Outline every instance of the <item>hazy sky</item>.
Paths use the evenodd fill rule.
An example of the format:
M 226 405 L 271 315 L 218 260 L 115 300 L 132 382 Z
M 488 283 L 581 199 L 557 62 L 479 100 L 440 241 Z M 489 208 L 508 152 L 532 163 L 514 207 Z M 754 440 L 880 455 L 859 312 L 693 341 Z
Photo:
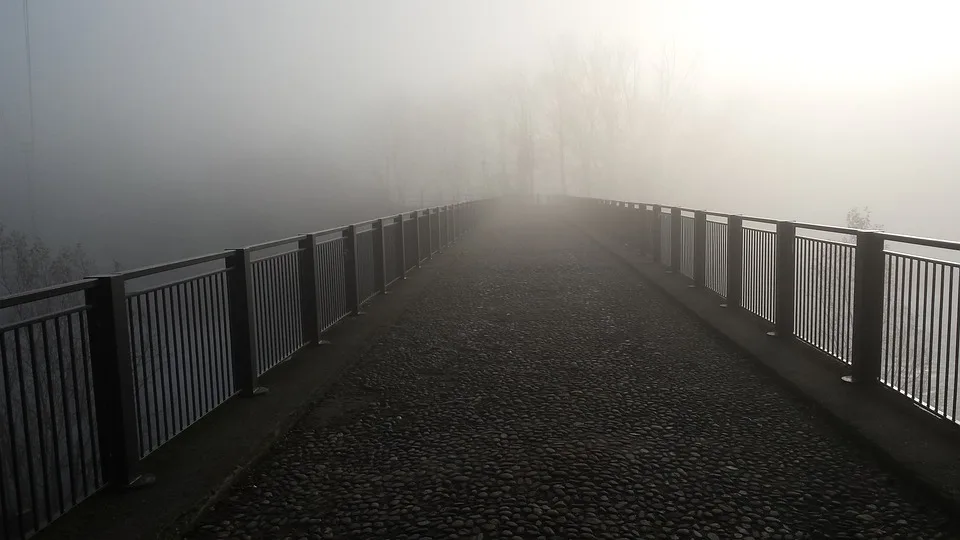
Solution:
M 84 187 L 85 176 L 70 177 L 63 168 L 123 178 L 132 193 L 143 183 L 192 182 L 209 166 L 237 153 L 300 153 L 347 144 L 357 120 L 379 98 L 406 93 L 428 96 L 478 84 L 502 69 L 541 62 L 547 44 L 563 34 L 626 40 L 649 52 L 671 43 L 687 65 L 696 64 L 695 92 L 702 103 L 732 103 L 732 119 L 708 146 L 680 144 L 671 182 L 642 195 L 682 204 L 837 223 L 851 205 L 871 205 L 886 226 L 919 234 L 960 237 L 960 221 L 953 209 L 960 196 L 956 175 L 960 162 L 960 35 L 954 28 L 960 14 L 957 2 L 891 1 L 688 1 L 460 0 L 244 1 L 30 0 L 38 189 L 47 195 Z M 0 4 L 0 212 L 19 213 L 23 206 L 21 141 L 29 139 L 22 5 L 18 0 Z

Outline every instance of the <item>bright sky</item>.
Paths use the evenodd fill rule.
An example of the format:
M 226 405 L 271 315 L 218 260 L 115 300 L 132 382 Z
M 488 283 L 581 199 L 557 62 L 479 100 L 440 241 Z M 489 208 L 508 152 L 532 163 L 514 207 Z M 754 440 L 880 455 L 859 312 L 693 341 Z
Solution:
M 710 175 L 738 179 L 748 187 L 775 177 L 784 206 L 797 200 L 798 181 L 815 192 L 827 186 L 850 193 L 836 198 L 841 207 L 865 193 L 876 193 L 878 213 L 891 212 L 910 195 L 902 190 L 921 181 L 936 202 L 960 198 L 955 178 L 960 160 L 952 158 L 960 130 L 960 32 L 960 2 L 925 0 L 657 0 L 286 0 L 277 3 L 258 0 L 84 0 L 30 0 L 38 163 L 52 156 L 76 156 L 77 164 L 126 164 L 140 176 L 189 177 L 197 173 L 191 162 L 254 146 L 275 151 L 307 141 L 310 148 L 343 140 L 372 100 L 401 92 L 437 92 L 449 84 L 474 85 L 495 70 L 540 59 L 547 43 L 564 34 L 630 40 L 653 56 L 665 43 L 675 44 L 681 63 L 696 59 L 699 94 L 708 98 L 739 100 L 744 109 L 737 125 L 742 144 L 723 155 L 726 160 L 689 173 L 702 180 Z M 0 11 L 0 190 L 17 177 L 1 173 L 21 167 L 20 144 L 29 134 L 21 2 L 1 2 Z M 776 201 L 764 200 L 765 214 L 780 211 Z M 703 192 L 693 182 L 683 198 Z

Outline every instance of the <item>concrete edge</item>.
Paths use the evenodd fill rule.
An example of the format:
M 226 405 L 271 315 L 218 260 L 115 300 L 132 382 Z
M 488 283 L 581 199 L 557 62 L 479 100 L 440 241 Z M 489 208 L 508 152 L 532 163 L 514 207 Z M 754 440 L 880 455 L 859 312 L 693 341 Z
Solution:
M 661 266 L 647 261 L 612 238 L 585 225 L 569 221 L 570 225 L 637 274 L 657 291 L 695 317 L 718 337 L 742 352 L 792 394 L 810 405 L 833 425 L 852 437 L 855 442 L 917 491 L 956 513 L 960 513 L 960 430 L 956 425 L 938 418 L 896 396 L 891 399 L 891 392 L 883 388 L 865 388 L 841 382 L 838 375 L 843 371 L 837 362 L 825 363 L 823 356 L 798 343 L 788 343 L 766 336 L 760 329 L 756 317 L 746 312 L 722 308 L 715 299 L 721 298 L 711 291 L 691 287 L 687 278 L 666 273 Z
M 322 400 L 347 370 L 353 367 L 355 363 L 341 363 L 319 387 L 315 392 L 291 410 L 288 416 L 271 430 L 262 436 L 254 448 L 234 468 L 231 473 L 173 521 L 163 526 L 156 534 L 157 539 L 182 539 L 183 535 L 192 530 L 207 511 L 223 499 L 239 481 L 267 455 L 277 442 L 299 422 L 318 402 Z M 313 352 L 310 348 L 297 353 L 290 361 L 303 362 L 306 351 Z M 369 344 L 357 352 L 359 357 L 371 345 Z

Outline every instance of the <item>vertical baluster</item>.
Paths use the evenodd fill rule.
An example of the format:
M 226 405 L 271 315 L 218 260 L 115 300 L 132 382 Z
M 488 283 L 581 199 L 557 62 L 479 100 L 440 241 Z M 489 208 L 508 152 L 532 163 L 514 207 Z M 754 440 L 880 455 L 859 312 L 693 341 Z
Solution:
M 941 373 L 941 363 L 944 327 L 944 295 L 946 291 L 944 280 L 944 267 L 940 264 L 934 264 L 934 288 L 938 290 L 940 294 L 937 321 L 937 326 L 935 354 L 936 361 L 935 366 L 936 381 L 934 388 L 933 410 L 940 415 L 940 393 L 942 380 Z M 939 286 L 937 286 L 936 273 L 939 268 L 940 274 Z M 933 387 L 933 376 L 931 373 L 931 384 Z M 933 335 L 931 335 L 931 346 L 933 341 Z M 949 326 L 947 330 L 949 333 Z
M 189 307 L 190 303 L 187 283 L 182 283 L 177 286 L 178 294 L 178 325 L 180 329 L 179 339 L 183 366 L 185 374 L 184 379 L 186 389 L 187 411 L 187 418 L 189 423 L 193 422 L 200 416 L 200 394 L 197 386 L 198 376 L 196 365 L 196 356 L 193 352 L 193 336 L 189 329 Z
M 675 207 L 671 209 L 671 226 L 670 230 L 671 238 L 671 257 L 670 270 L 674 273 L 682 273 L 682 217 L 681 210 Z
M 705 286 L 706 262 L 706 213 L 702 211 L 696 211 L 694 219 L 693 242 L 694 285 L 701 288 Z
M 357 237 L 355 225 L 350 225 L 347 230 L 344 237 L 345 285 L 347 306 L 347 310 L 353 315 L 360 315 L 360 305 L 358 281 L 357 250 Z
M 61 457 L 59 439 L 59 425 L 57 418 L 55 400 L 54 380 L 51 359 L 50 343 L 48 331 L 48 321 L 43 321 L 38 323 L 40 334 L 39 339 L 42 346 L 42 353 L 44 369 L 45 386 L 50 427 L 50 439 L 52 454 L 52 467 L 56 482 L 55 486 L 58 493 L 56 497 L 51 498 L 51 503 L 61 504 L 55 510 L 53 504 L 48 509 L 48 518 L 51 520 L 65 508 L 65 501 L 63 500 L 64 488 L 61 465 Z M 43 413 L 39 409 L 38 414 Z M 55 487 L 51 484 L 50 489 Z
M 958 406 L 960 406 L 960 399 L 957 398 L 960 393 L 960 284 L 955 292 L 954 284 L 960 282 L 960 271 L 956 266 L 951 266 L 950 271 L 950 296 L 954 301 L 952 313 L 956 313 L 956 324 L 951 317 L 951 323 L 949 326 L 953 329 L 954 337 L 954 354 L 950 362 L 955 362 L 954 376 L 953 381 L 953 413 L 952 418 L 955 422 L 958 418 Z M 949 370 L 947 376 L 949 381 Z
M 386 294 L 387 290 L 387 263 L 386 250 L 387 246 L 384 232 L 385 220 L 381 218 L 374 223 L 374 228 L 372 234 L 374 289 L 376 293 L 382 294 Z
M 170 383 L 170 410 L 171 421 L 174 425 L 173 433 L 177 433 L 186 427 L 181 409 L 182 399 L 182 388 L 179 383 L 180 378 L 179 359 L 175 349 L 175 338 L 173 301 L 172 297 L 173 287 L 169 287 L 162 290 L 164 320 L 166 321 L 164 335 L 167 361 L 168 379 Z
M 896 259 L 886 255 L 890 270 L 887 277 L 886 284 L 886 313 L 884 343 L 885 343 L 884 353 L 885 371 L 885 377 L 888 384 L 897 385 L 894 376 L 894 364 L 895 358 L 893 352 L 894 345 L 893 330 L 892 328 L 894 316 L 894 296 L 896 291 L 893 287 L 895 275 L 895 269 Z
M 403 213 L 397 215 L 395 219 L 396 225 L 396 234 L 395 238 L 396 246 L 395 248 L 396 252 L 397 275 L 399 280 L 405 280 L 407 268 L 406 257 L 405 230 Z
M 10 368 L 14 365 L 18 366 L 17 371 L 17 379 L 23 417 L 23 428 L 28 470 L 27 477 L 32 500 L 32 481 L 33 477 L 30 447 L 30 438 L 26 421 L 26 407 L 21 404 L 25 400 L 24 385 L 24 379 L 22 371 L 22 364 L 19 360 L 19 347 L 15 347 L 12 361 L 8 356 L 7 349 L 7 332 L 0 332 L 0 367 L 6 387 L 4 392 L 7 415 L 7 427 L 11 443 L 11 460 L 13 468 L 12 474 L 17 513 L 17 523 L 20 531 L 24 531 L 28 528 L 24 521 L 23 506 L 26 498 L 21 485 L 21 473 L 23 465 L 19 461 L 20 454 L 16 449 L 16 434 L 14 416 L 15 412 L 12 395 L 15 390 Z M 13 330 L 15 336 L 18 330 Z M 6 511 L 4 515 L 9 515 Z
M 318 284 L 319 279 L 316 262 L 318 250 L 317 245 L 317 236 L 313 234 L 307 234 L 299 242 L 300 255 L 299 264 L 300 286 L 300 305 L 303 341 L 309 344 L 319 344 L 320 338 L 320 294 Z

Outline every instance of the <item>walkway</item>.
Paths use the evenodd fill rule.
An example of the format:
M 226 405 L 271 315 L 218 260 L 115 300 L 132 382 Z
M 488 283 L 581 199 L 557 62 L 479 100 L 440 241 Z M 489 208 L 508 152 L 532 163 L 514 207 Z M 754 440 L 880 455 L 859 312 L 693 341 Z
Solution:
M 921 500 L 734 351 L 575 230 L 541 217 L 506 223 L 472 235 L 456 249 L 458 259 L 340 383 L 203 521 L 190 538 L 712 538 L 947 538 L 945 514 Z

